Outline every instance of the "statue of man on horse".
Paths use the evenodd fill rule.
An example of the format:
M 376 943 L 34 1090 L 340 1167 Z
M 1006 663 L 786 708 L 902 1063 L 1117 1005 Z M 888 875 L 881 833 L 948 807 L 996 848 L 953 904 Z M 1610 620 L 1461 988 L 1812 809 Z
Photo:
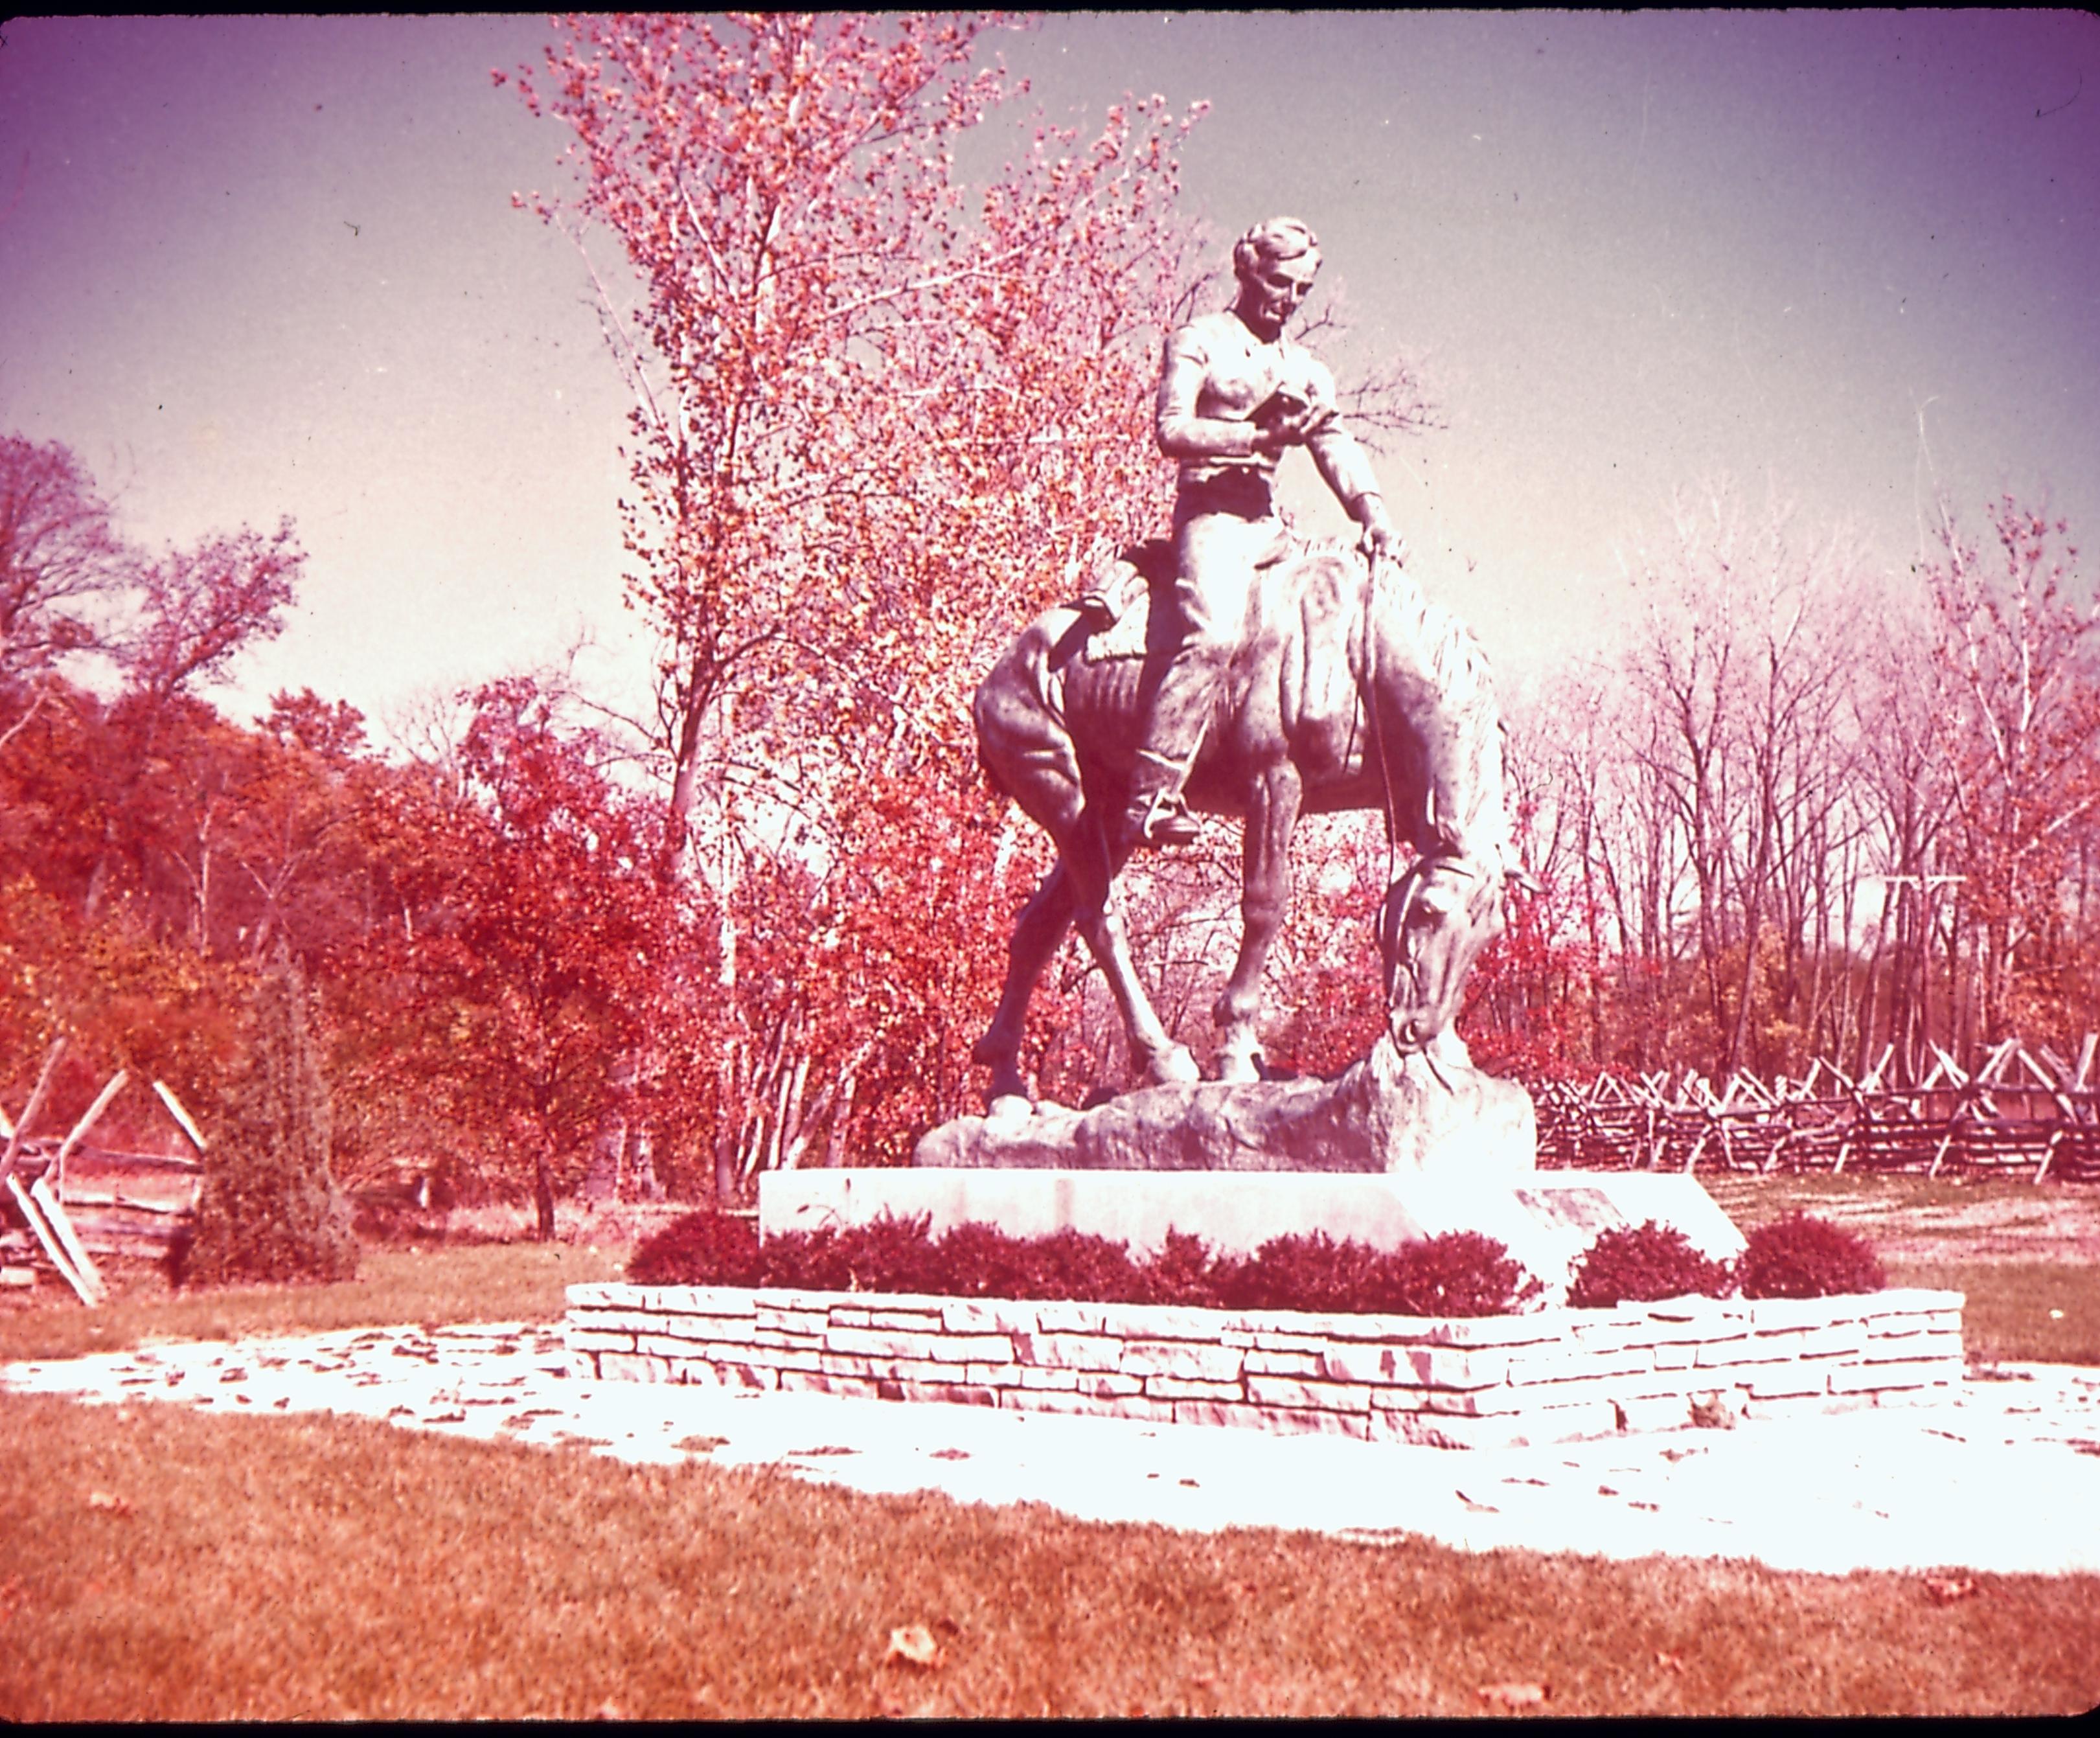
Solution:
M 1484 662 L 1469 631 L 1409 579 L 1370 463 L 1339 421 L 1329 371 L 1283 335 L 1320 264 L 1317 241 L 1302 223 L 1281 218 L 1250 230 L 1234 249 L 1238 295 L 1232 310 L 1195 319 L 1167 340 L 1155 423 L 1160 447 L 1180 464 L 1173 545 L 1131 551 L 1127 568 L 1138 598 L 1113 635 L 1086 604 L 1052 607 L 1026 628 L 980 684 L 973 708 L 983 770 L 1052 836 L 1059 857 L 1017 920 L 1000 1008 L 973 1056 L 992 1071 L 987 1098 L 1001 1115 L 1030 1108 L 1019 1059 L 1026 1006 L 1067 929 L 1077 924 L 1105 973 L 1133 1044 L 1155 1083 L 1198 1081 L 1193 1056 L 1165 1030 L 1136 976 L 1111 889 L 1132 851 L 1196 837 L 1193 810 L 1244 818 L 1242 940 L 1236 965 L 1212 1012 L 1220 1033 L 1216 1078 L 1245 1083 L 1261 1078 L 1256 1025 L 1263 964 L 1290 900 L 1289 840 L 1300 813 L 1379 809 L 1393 842 L 1417 854 L 1389 888 L 1379 924 L 1389 1034 L 1403 1055 L 1440 1045 L 1455 1063 L 1463 1053 L 1449 1028 L 1474 957 L 1499 927 L 1505 876 L 1515 867 L 1503 809 L 1502 730 Z M 1270 486 L 1282 453 L 1302 444 L 1361 530 L 1358 552 L 1293 545 L 1274 510 Z

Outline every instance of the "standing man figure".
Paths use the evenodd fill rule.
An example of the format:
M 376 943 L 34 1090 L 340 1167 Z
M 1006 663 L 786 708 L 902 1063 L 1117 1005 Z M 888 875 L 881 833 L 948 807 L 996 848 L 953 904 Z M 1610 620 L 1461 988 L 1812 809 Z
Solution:
M 1306 445 L 1326 483 L 1362 531 L 1360 547 L 1372 561 L 1401 551 L 1367 458 L 1339 420 L 1333 378 L 1327 368 L 1282 334 L 1310 288 L 1321 262 L 1317 239 L 1302 222 L 1279 218 L 1247 231 L 1233 249 L 1238 297 L 1230 311 L 1197 317 L 1167 338 L 1156 410 L 1156 436 L 1162 452 L 1180 462 L 1174 527 L 1181 638 L 1165 666 L 1148 708 L 1119 843 L 1185 845 L 1201 832 L 1184 801 L 1181 787 L 1211 719 L 1222 679 L 1244 632 L 1255 570 L 1286 554 L 1288 541 L 1272 501 L 1272 479 L 1284 450 Z

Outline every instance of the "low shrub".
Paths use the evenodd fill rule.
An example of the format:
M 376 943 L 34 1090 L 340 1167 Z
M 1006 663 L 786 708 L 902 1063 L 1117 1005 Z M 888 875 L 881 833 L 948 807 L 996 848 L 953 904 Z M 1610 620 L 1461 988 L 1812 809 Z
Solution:
M 1467 1317 L 1512 1313 L 1538 1296 L 1541 1288 L 1498 1241 L 1477 1233 L 1461 1232 L 1414 1242 L 1392 1251 L 1378 1251 L 1353 1241 L 1335 1242 L 1323 1234 L 1282 1237 L 1264 1245 L 1251 1260 L 1231 1264 L 1220 1276 L 1223 1299 L 1233 1307 L 1301 1309 L 1328 1312 L 1373 1312 L 1423 1317 Z
M 1692 1294 L 1723 1297 L 1734 1291 L 1735 1277 L 1732 1264 L 1705 1257 L 1681 1232 L 1652 1220 L 1638 1225 L 1604 1229 L 1574 1266 L 1568 1302 L 1574 1308 L 1608 1308 L 1622 1301 L 1645 1302 Z
M 791 1287 L 830 1290 L 911 1291 L 923 1289 L 917 1281 L 926 1264 L 930 1215 L 898 1220 L 886 1215 L 867 1224 L 780 1234 L 762 1245 L 766 1283 Z
M 1220 1260 L 1198 1237 L 1170 1231 L 1161 1250 L 1140 1270 L 1144 1295 L 1136 1300 L 1155 1304 L 1201 1308 L 1213 1307 L 1221 1296 L 1221 1281 L 1232 1265 L 1229 1257 Z
M 1225 1263 L 1218 1279 L 1222 1303 L 1228 1308 L 1259 1309 L 1293 1308 L 1320 1312 L 1381 1312 L 1384 1307 L 1377 1252 L 1351 1239 L 1338 1242 L 1322 1233 L 1282 1236 L 1264 1243 L 1252 1258 Z
M 927 1218 L 882 1219 L 860 1227 L 779 1234 L 760 1244 L 751 1221 L 708 1211 L 680 1220 L 639 1247 L 629 1264 L 629 1277 L 642 1284 L 726 1284 L 959 1296 L 1432 1316 L 1475 1316 L 1512 1312 L 1538 1296 L 1541 1288 L 1498 1241 L 1473 1233 L 1453 1233 L 1384 1251 L 1320 1234 L 1274 1238 L 1251 1258 L 1215 1255 L 1197 1237 L 1172 1233 L 1152 1258 L 1134 1259 L 1123 1242 L 1067 1229 L 1036 1238 L 1014 1237 L 983 1224 L 963 1224 L 934 1239 Z
M 715 1211 L 700 1211 L 678 1218 L 639 1244 L 629 1262 L 628 1279 L 645 1285 L 709 1284 L 754 1286 L 761 1283 L 764 1269 L 755 1219 Z
M 1860 1294 L 1884 1289 L 1887 1279 L 1882 1264 L 1865 1239 L 1825 1220 L 1797 1211 L 1749 1233 L 1736 1268 L 1744 1296 L 1753 1299 L 1806 1298 Z
M 1542 1288 L 1498 1240 L 1476 1233 L 1453 1233 L 1405 1245 L 1386 1259 L 1402 1312 L 1423 1317 L 1480 1317 L 1515 1313 L 1539 1296 Z

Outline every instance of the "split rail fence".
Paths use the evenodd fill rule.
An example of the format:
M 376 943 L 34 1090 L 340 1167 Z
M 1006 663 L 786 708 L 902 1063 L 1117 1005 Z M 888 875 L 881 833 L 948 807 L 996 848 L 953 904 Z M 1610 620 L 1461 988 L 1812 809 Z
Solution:
M 2100 1182 L 2100 1034 L 2087 1034 L 2074 1065 L 2047 1045 L 2003 1040 L 1972 1073 L 1935 1045 L 1931 1070 L 1915 1085 L 1884 1085 L 1893 1049 L 1856 1081 L 1829 1061 L 1816 1061 L 1800 1080 L 1760 1081 L 1740 1070 L 1717 1088 L 1704 1076 L 1658 1072 L 1632 1079 L 1602 1074 L 1587 1086 L 1559 1081 L 1531 1085 L 1539 1122 L 1539 1162 L 1542 1167 L 1693 1171 L 1701 1164 L 1736 1171 L 1912 1172 L 1928 1176 L 2023 1176 L 2033 1181 Z
M 12 1120 L 0 1109 L 0 1266 L 11 1283 L 32 1283 L 38 1265 L 54 1270 L 85 1304 L 99 1304 L 108 1293 L 95 1258 L 161 1257 L 191 1226 L 201 1183 L 203 1138 L 174 1093 L 158 1080 L 152 1088 L 192 1149 L 193 1157 L 122 1151 L 89 1145 L 88 1134 L 130 1079 L 122 1070 L 112 1078 L 83 1116 L 63 1138 L 30 1136 L 64 1046 L 62 1039 L 52 1046 L 21 1116 Z

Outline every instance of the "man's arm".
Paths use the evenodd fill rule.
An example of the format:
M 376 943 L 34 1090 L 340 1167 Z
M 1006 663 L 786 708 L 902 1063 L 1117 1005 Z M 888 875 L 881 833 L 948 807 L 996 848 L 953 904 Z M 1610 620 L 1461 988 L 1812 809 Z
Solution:
M 1326 415 L 1305 440 L 1323 480 L 1362 531 L 1361 546 L 1367 554 L 1399 554 L 1400 544 L 1384 507 L 1379 483 L 1365 454 L 1339 418 L 1332 379 L 1323 364 L 1313 364 L 1312 388 L 1316 404 L 1326 409 Z
M 1156 404 L 1155 434 L 1163 454 L 1176 459 L 1252 457 L 1256 430 L 1251 423 L 1199 416 L 1197 407 L 1208 373 L 1208 358 L 1200 335 L 1193 326 L 1184 326 L 1169 335 L 1163 346 L 1162 372 Z

